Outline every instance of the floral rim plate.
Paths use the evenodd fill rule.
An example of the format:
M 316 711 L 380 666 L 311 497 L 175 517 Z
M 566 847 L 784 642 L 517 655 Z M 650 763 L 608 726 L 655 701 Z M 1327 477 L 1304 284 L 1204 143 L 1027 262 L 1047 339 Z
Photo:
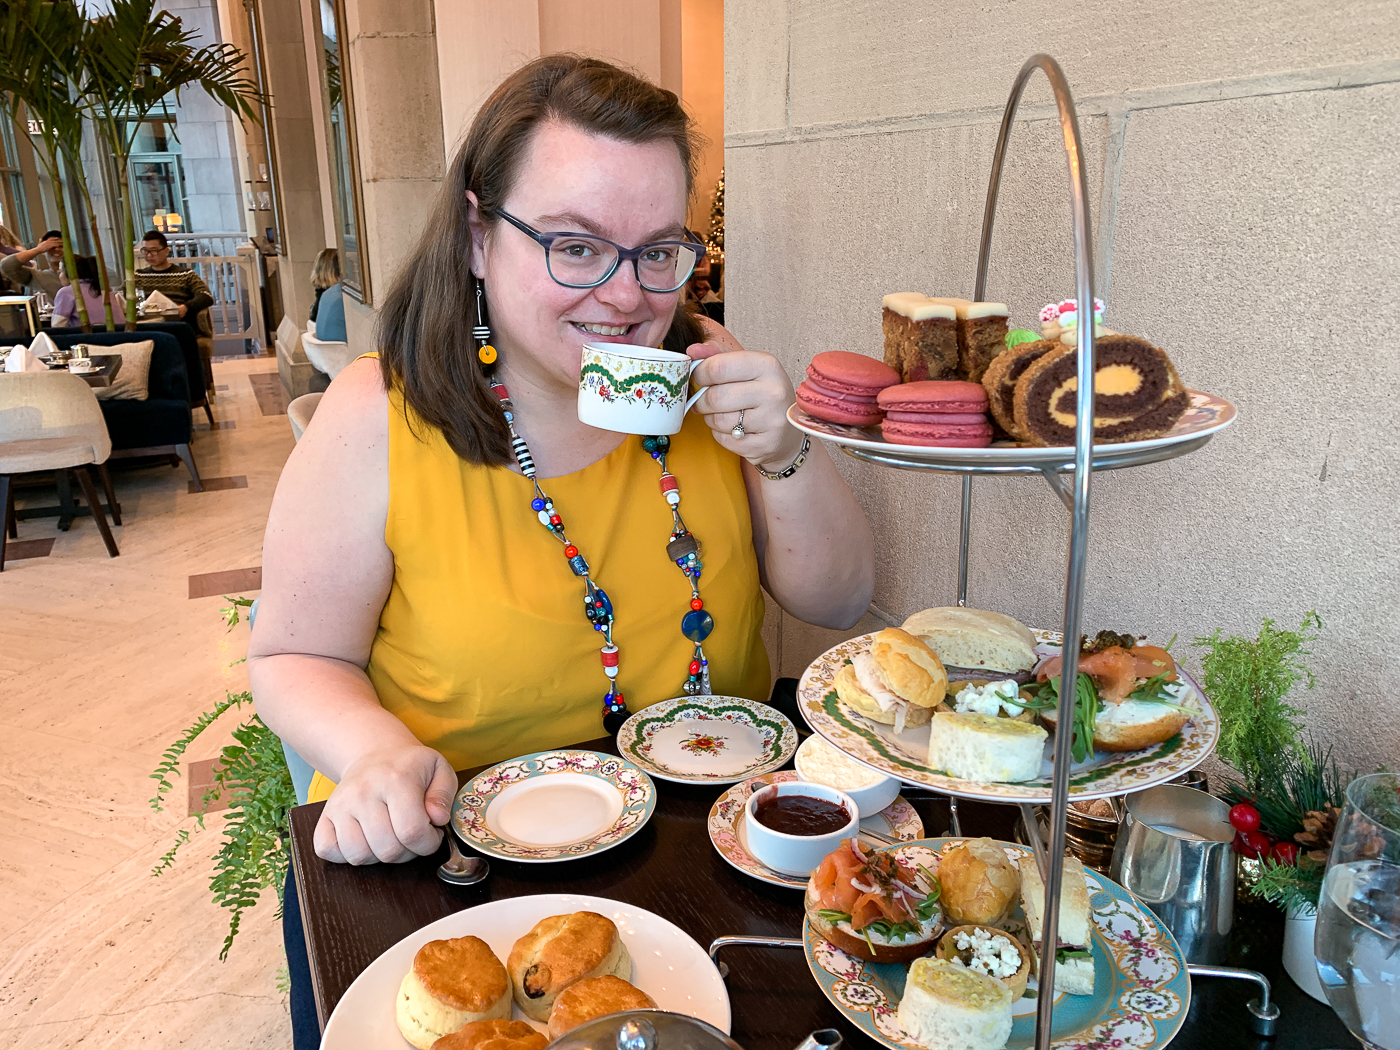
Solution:
M 884 441 L 878 426 L 857 427 L 833 423 L 813 417 L 794 404 L 788 409 L 788 419 L 792 425 L 808 434 L 845 446 L 900 455 L 907 458 L 945 464 L 1027 465 L 1054 464 L 1074 460 L 1073 446 L 1053 447 L 1020 446 L 1008 443 L 982 448 L 937 447 L 900 444 Z M 1136 453 L 1165 448 L 1216 433 L 1231 424 L 1237 416 L 1236 408 L 1223 398 L 1189 389 L 1190 406 L 1180 420 L 1164 436 L 1140 441 L 1094 445 L 1095 462 L 1109 465 L 1115 459 Z
M 528 755 L 498 764 L 479 774 L 459 790 L 453 805 L 451 825 L 462 840 L 488 856 L 530 863 L 561 861 L 606 851 L 639 831 L 651 817 L 656 803 L 655 786 L 647 775 L 625 759 L 583 750 L 556 750 Z
M 1052 1038 L 1058 1050 L 1104 1050 L 1111 1047 L 1139 1050 L 1165 1046 L 1184 1023 L 1190 1004 L 1191 988 L 1186 963 L 1174 938 L 1153 913 L 1120 886 L 1095 872 L 1087 871 L 1094 928 L 1093 951 L 1096 974 L 1094 993 L 1087 996 L 1058 995 L 1054 1005 Z M 925 1050 L 905 1034 L 896 1016 L 908 967 L 898 964 L 873 964 L 851 957 L 817 935 L 804 923 L 804 950 L 810 969 L 823 992 L 848 1020 L 889 1050 Z M 1013 1028 L 1005 1046 L 1010 1050 L 1023 1050 L 1034 1045 L 1036 999 L 1023 998 L 1013 1005 Z M 887 848 L 914 864 L 927 862 L 964 839 L 935 838 Z M 1031 853 L 1029 847 L 1001 842 L 1009 856 Z
M 710 840 L 722 858 L 736 869 L 770 884 L 804 890 L 809 880 L 787 875 L 769 868 L 747 851 L 743 830 L 743 816 L 745 805 L 751 795 L 750 780 L 745 780 L 733 786 L 716 800 L 708 815 L 708 829 Z M 891 805 L 873 816 L 861 819 L 861 827 L 904 841 L 914 841 L 925 833 L 922 820 L 911 804 L 901 796 L 897 796 Z M 798 774 L 790 769 L 751 778 L 768 784 L 798 780 Z
M 980 800 L 1050 803 L 1053 733 L 1047 739 L 1041 777 L 1023 783 L 992 783 L 963 780 L 929 768 L 925 763 L 930 727 L 907 728 L 897 736 L 891 727 L 871 722 L 840 701 L 832 683 L 842 664 L 856 653 L 869 649 L 871 634 L 848 639 L 820 656 L 804 671 L 798 687 L 798 708 L 812 729 L 847 755 L 885 774 L 947 794 Z M 1073 764 L 1070 777 L 1070 796 L 1084 800 L 1142 790 L 1172 780 L 1197 766 L 1213 752 L 1219 735 L 1219 719 L 1200 687 L 1183 669 L 1177 668 L 1181 678 L 1193 688 L 1192 698 L 1203 708 L 1175 737 L 1146 749 L 1122 753 L 1098 752 L 1093 759 Z M 1061 632 L 1035 630 L 1037 654 L 1056 655 L 1060 650 Z
M 796 729 L 782 713 L 768 705 L 738 697 L 703 695 L 671 699 L 647 707 L 632 715 L 619 730 L 617 742 L 620 753 L 652 776 L 675 782 L 723 784 L 732 783 L 780 768 L 791 758 L 799 742 Z

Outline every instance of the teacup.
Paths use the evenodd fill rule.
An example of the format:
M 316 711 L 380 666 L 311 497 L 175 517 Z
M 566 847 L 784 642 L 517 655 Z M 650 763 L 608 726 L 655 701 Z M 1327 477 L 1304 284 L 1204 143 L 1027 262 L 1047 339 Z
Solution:
M 617 432 L 642 435 L 674 435 L 682 429 L 685 414 L 696 402 L 705 387 L 687 397 L 691 373 L 700 362 L 684 355 L 652 347 L 628 344 L 599 343 L 584 345 L 579 385 L 578 418 L 588 425 Z

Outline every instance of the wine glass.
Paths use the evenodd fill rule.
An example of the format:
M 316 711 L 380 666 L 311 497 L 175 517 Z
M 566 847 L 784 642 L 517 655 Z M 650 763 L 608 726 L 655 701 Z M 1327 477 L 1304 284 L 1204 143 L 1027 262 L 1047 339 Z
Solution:
M 1357 778 L 1347 787 L 1345 807 L 1337 825 L 1319 902 L 1315 938 L 1316 965 L 1327 999 L 1353 1035 L 1371 1050 L 1400 1050 L 1400 775 L 1379 773 Z

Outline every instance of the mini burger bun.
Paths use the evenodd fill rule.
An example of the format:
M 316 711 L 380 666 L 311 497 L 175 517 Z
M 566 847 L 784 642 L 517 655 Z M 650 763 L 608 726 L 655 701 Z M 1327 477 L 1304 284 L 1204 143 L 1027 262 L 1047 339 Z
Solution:
M 1003 672 L 1030 671 L 1039 660 L 1034 649 L 1035 637 L 1026 626 L 1013 618 L 996 612 L 960 607 L 939 607 L 915 612 L 903 623 L 903 630 L 916 637 L 937 654 L 943 665 Z
M 1095 749 L 1113 753 L 1140 750 L 1163 742 L 1176 735 L 1189 720 L 1188 714 L 1148 701 L 1126 700 L 1118 704 L 1106 704 L 1096 719 L 1093 743 Z M 1041 718 L 1051 729 L 1055 728 L 1058 712 L 1051 708 L 1039 713 Z
M 804 900 L 804 907 L 807 920 L 817 934 L 847 954 L 868 962 L 885 963 L 905 963 L 932 952 L 942 929 L 941 915 L 937 915 L 922 929 L 923 936 L 894 944 L 885 943 L 878 935 L 872 932 L 869 939 L 851 929 L 848 924 L 835 925 L 821 916 L 820 898 L 810 881 Z
M 865 717 L 875 722 L 893 726 L 896 721 L 895 711 L 884 712 L 873 697 L 860 686 L 853 665 L 845 663 L 837 673 L 833 683 L 840 700 Z M 932 717 L 933 709 L 906 704 L 905 724 L 908 728 L 927 724 Z
M 936 707 L 945 697 L 948 685 L 948 676 L 937 654 L 919 639 L 899 628 L 886 628 L 876 633 L 872 639 L 871 653 L 885 681 L 894 692 L 916 706 L 926 708 Z

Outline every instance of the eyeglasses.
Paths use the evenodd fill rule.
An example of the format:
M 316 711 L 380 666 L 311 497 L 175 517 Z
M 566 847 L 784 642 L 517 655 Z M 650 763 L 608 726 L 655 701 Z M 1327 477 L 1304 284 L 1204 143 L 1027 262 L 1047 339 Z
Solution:
M 168 246 L 158 246 L 149 248 L 145 247 L 141 248 L 140 250 L 142 254 L 147 256 L 156 255 L 169 250 Z
M 577 233 L 541 233 L 522 221 L 500 209 L 494 209 L 495 213 L 540 244 L 546 252 L 547 267 L 553 280 L 563 286 L 573 288 L 592 288 L 606 283 L 614 274 L 623 260 L 632 261 L 639 285 L 646 291 L 658 293 L 675 292 L 684 286 L 705 251 L 705 245 L 694 241 L 659 241 L 629 249 L 601 237 Z

